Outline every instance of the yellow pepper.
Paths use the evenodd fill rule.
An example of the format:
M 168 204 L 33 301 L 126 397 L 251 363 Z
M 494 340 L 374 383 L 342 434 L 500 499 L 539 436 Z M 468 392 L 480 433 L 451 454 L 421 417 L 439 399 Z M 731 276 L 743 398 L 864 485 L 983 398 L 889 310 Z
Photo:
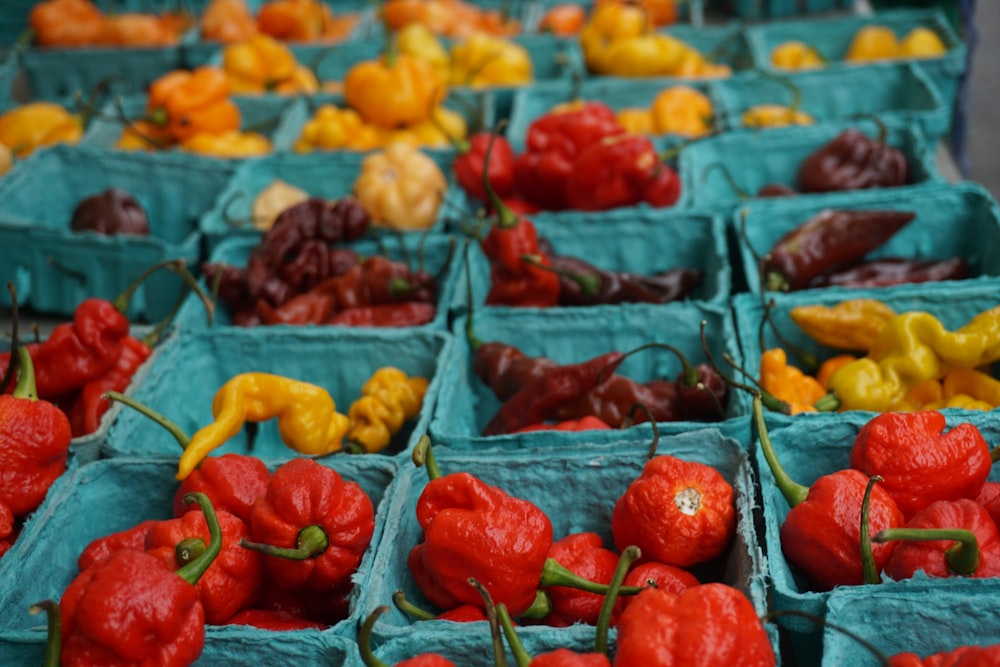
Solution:
M 588 20 L 581 30 L 579 40 L 587 68 L 594 73 L 611 73 L 607 71 L 613 66 L 607 53 L 607 49 L 611 44 L 649 35 L 653 30 L 646 14 L 640 7 L 622 3 L 606 3 L 595 7 Z
M 877 25 L 868 25 L 859 29 L 852 39 L 844 58 L 848 62 L 868 62 L 895 58 L 899 56 L 900 45 L 894 32 L 888 27 Z
M 527 50 L 522 46 L 509 40 L 484 33 L 478 32 L 454 45 L 451 50 L 451 62 L 450 81 L 452 85 L 458 85 L 478 87 L 491 86 L 510 86 L 527 84 L 533 81 L 533 64 Z
M 417 146 L 439 148 L 450 148 L 455 140 L 465 139 L 468 134 L 466 119 L 459 113 L 442 106 L 437 106 L 428 120 L 410 126 L 406 128 L 412 136 Z
M 0 176 L 2 176 L 8 172 L 9 172 L 13 165 L 14 159 L 14 154 L 8 147 L 1 143 L 0 144 Z
M 899 57 L 906 58 L 932 58 L 941 56 L 947 52 L 947 48 L 937 33 L 927 27 L 917 27 L 910 31 L 899 44 Z
M 752 107 L 744 112 L 741 119 L 744 127 L 759 129 L 791 126 L 792 125 L 810 125 L 815 123 L 814 119 L 811 115 L 796 108 L 775 104 L 763 104 Z
M 76 144 L 83 137 L 83 122 L 80 116 L 71 113 L 61 105 L 49 102 L 33 102 L 18 106 L 0 115 L 0 143 L 10 149 L 17 158 L 25 157 L 38 148 L 58 143 Z
M 856 360 L 855 356 L 848 354 L 843 354 L 829 358 L 821 364 L 816 374 L 816 379 L 824 389 L 829 390 L 829 379 L 835 371 L 844 366 Z
M 425 61 L 431 66 L 442 80 L 446 81 L 450 79 L 450 58 L 448 52 L 434 33 L 423 22 L 410 22 L 395 33 L 396 46 L 399 52 Z
M 380 451 L 389 445 L 393 436 L 400 431 L 404 422 L 414 417 L 419 413 L 428 385 L 427 379 L 420 377 L 409 377 L 401 370 L 391 367 L 384 367 L 377 370 L 362 388 L 362 396 L 351 405 L 348 412 L 350 423 L 347 439 L 368 453 Z
M 390 144 L 380 151 L 368 155 L 362 162 L 360 173 L 354 183 L 354 194 L 369 213 L 375 225 L 407 231 L 428 229 L 434 224 L 447 187 L 447 178 L 439 166 L 429 156 L 407 143 L 397 141 Z
M 775 47 L 771 53 L 771 64 L 778 69 L 790 70 L 811 69 L 822 68 L 826 63 L 817 50 L 802 41 L 787 41 Z
M 284 43 L 268 35 L 260 33 L 242 42 L 226 46 L 223 52 L 223 66 L 229 81 L 231 94 L 262 94 L 268 92 L 283 94 L 310 93 L 318 92 L 319 83 L 312 71 L 297 62 L 291 49 Z
M 271 152 L 271 141 L 266 137 L 258 133 L 234 130 L 219 134 L 209 133 L 199 133 L 179 143 L 179 149 L 189 152 L 223 158 L 237 158 L 263 155 Z
M 215 421 L 199 430 L 194 434 L 180 459 L 177 479 L 185 479 L 209 453 L 240 432 L 246 422 L 263 422 L 277 417 L 281 440 L 297 453 L 313 456 L 327 455 L 339 450 L 349 427 L 349 417 L 336 412 L 334 401 L 326 390 L 316 385 L 269 373 L 243 373 L 233 377 L 218 390 L 213 400 L 212 410 Z
M 310 152 L 316 150 L 369 150 L 381 144 L 381 137 L 378 129 L 365 123 L 359 113 L 352 109 L 338 107 L 332 104 L 324 104 L 318 108 L 311 118 L 307 121 L 293 147 L 295 152 Z
M 789 316 L 795 324 L 814 340 L 826 346 L 846 350 L 868 351 L 885 324 L 897 315 L 892 309 L 881 301 L 873 299 L 853 299 L 840 302 L 833 306 L 813 305 L 793 307 Z
M 649 135 L 656 133 L 652 111 L 648 108 L 625 108 L 616 112 L 616 121 L 628 132 L 632 134 Z
M 684 53 L 683 44 L 674 38 L 664 34 L 654 34 L 613 42 L 604 49 L 604 61 L 596 71 L 597 73 L 627 77 L 644 77 L 673 75 L 679 64 Z
M 949 398 L 960 395 L 966 395 L 977 401 L 987 404 L 987 410 L 1000 406 L 1000 381 L 988 374 L 978 370 L 969 368 L 961 368 L 950 371 L 944 378 L 942 382 L 944 396 Z
M 377 60 L 360 61 L 349 69 L 344 80 L 344 96 L 349 106 L 357 111 L 366 122 L 387 129 L 392 129 L 426 120 L 432 109 L 446 97 L 447 85 L 430 64 L 416 57 L 401 53 L 391 53 Z
M 814 404 L 829 393 L 815 378 L 804 373 L 799 369 L 788 364 L 785 350 L 781 348 L 772 348 L 763 352 L 761 356 L 761 386 L 766 392 L 788 404 L 793 415 L 805 412 L 817 412 Z
M 676 134 L 688 137 L 700 137 L 712 131 L 713 107 L 707 95 L 696 89 L 688 86 L 674 86 L 659 92 L 652 101 L 651 110 L 654 132 L 658 134 Z
M 251 223 L 254 228 L 261 231 L 265 231 L 271 228 L 279 215 L 288 208 L 309 199 L 309 194 L 304 190 L 279 179 L 274 179 L 271 183 L 261 190 L 254 199 L 251 208 Z
M 727 65 L 713 63 L 709 61 L 698 51 L 686 44 L 681 43 L 681 55 L 669 75 L 686 78 L 703 78 L 707 77 L 716 78 L 725 78 L 732 74 L 731 68 Z

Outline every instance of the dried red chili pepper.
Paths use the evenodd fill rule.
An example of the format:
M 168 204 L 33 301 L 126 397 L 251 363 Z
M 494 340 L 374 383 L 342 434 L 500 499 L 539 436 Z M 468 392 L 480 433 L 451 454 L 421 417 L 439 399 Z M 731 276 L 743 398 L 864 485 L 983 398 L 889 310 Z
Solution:
M 957 257 L 943 260 L 921 260 L 898 258 L 882 258 L 870 260 L 848 268 L 819 276 L 809 283 L 809 287 L 821 287 L 834 286 L 856 288 L 884 287 L 902 284 L 916 284 L 925 282 L 949 280 L 963 280 L 969 277 L 970 273 L 968 264 L 964 258 Z
M 993 461 L 990 448 L 977 427 L 970 423 L 960 424 L 946 431 L 945 415 L 938 411 L 918 411 L 905 413 L 883 413 L 875 416 L 862 426 L 853 444 L 850 455 L 850 466 L 870 476 L 876 475 L 883 478 L 882 486 L 908 519 L 935 501 L 974 498 L 979 494 L 989 474 Z
M 501 136 L 496 136 L 493 152 L 489 159 L 488 170 L 486 154 L 493 134 L 488 132 L 478 132 L 471 136 L 458 147 L 456 157 L 451 165 L 457 182 L 468 195 L 484 203 L 489 200 L 483 185 L 484 172 L 489 171 L 489 180 L 494 191 L 502 198 L 510 197 L 516 190 L 515 173 L 515 158 L 513 149 L 508 140 Z
M 906 211 L 844 210 L 824 209 L 779 239 L 764 258 L 762 269 L 763 289 L 786 291 L 803 289 L 816 277 L 837 267 L 855 262 L 872 250 L 880 246 L 916 217 L 915 213 Z
M 60 665 L 105 664 L 153 664 L 175 666 L 190 665 L 201 655 L 205 636 L 204 610 L 195 585 L 199 578 L 211 564 L 221 548 L 221 533 L 210 501 L 202 495 L 193 494 L 189 498 L 201 506 L 209 526 L 211 541 L 203 554 L 175 572 L 165 567 L 161 560 L 145 552 L 128 549 L 114 552 L 105 560 L 79 574 L 65 589 L 60 602 L 62 620 Z
M 477 377 L 490 388 L 500 401 L 505 401 L 515 394 L 524 386 L 542 377 L 560 364 L 548 358 L 528 356 L 514 346 L 497 341 L 474 343 L 473 369 Z
M 327 319 L 326 323 L 332 325 L 363 327 L 395 327 L 418 326 L 426 324 L 432 321 L 436 314 L 436 306 L 431 303 L 413 301 L 402 303 L 373 305 L 349 308 L 341 311 Z
M 78 557 L 77 562 L 78 568 L 81 572 L 97 564 L 109 556 L 113 552 L 125 549 L 144 551 L 146 536 L 152 527 L 160 522 L 159 520 L 145 520 L 130 528 L 112 533 L 95 539 L 86 546 Z
M 328 626 L 323 623 L 299 617 L 287 612 L 278 610 L 252 609 L 246 609 L 235 614 L 226 621 L 225 625 L 243 625 L 265 630 L 280 632 L 308 629 L 325 630 Z
M 129 192 L 116 188 L 109 188 L 100 193 L 89 196 L 78 202 L 71 216 L 70 229 L 74 231 L 92 231 L 100 234 L 111 235 L 119 234 L 145 236 L 149 235 L 149 224 L 147 214 L 141 205 Z
M 124 392 L 128 387 L 134 374 L 152 353 L 152 348 L 144 342 L 131 336 L 127 336 L 122 339 L 120 355 L 112 368 L 103 374 L 87 382 L 80 388 L 79 393 L 68 412 L 73 437 L 78 437 L 98 431 L 102 417 L 110 406 L 110 401 L 101 397 L 108 391 Z
M 619 559 L 617 554 L 604 547 L 602 538 L 595 532 L 583 532 L 568 535 L 554 542 L 550 548 L 548 556 L 576 574 L 588 580 L 610 585 Z M 551 612 L 544 620 L 546 624 L 558 627 L 565 627 L 577 622 L 596 624 L 604 599 L 603 595 L 566 587 L 555 586 L 544 589 L 550 598 Z
M 764 667 L 776 665 L 776 659 L 769 638 L 751 602 L 737 589 L 721 583 L 709 583 L 690 588 L 679 595 L 653 588 L 645 589 L 634 598 L 618 620 L 617 647 L 614 664 L 623 667 L 627 665 L 641 665 L 648 667 L 727 665 L 733 667 Z
M 570 306 L 631 303 L 667 303 L 685 298 L 702 282 L 703 272 L 697 269 L 678 268 L 648 276 L 636 273 L 602 269 L 576 257 L 553 254 L 549 252 L 551 269 L 560 276 L 559 305 Z
M 288 590 L 311 589 L 317 591 L 332 591 L 350 580 L 374 534 L 374 509 L 370 499 L 357 482 L 346 481 L 334 470 L 321 465 L 312 459 L 298 458 L 281 465 L 271 476 L 265 493 L 254 504 L 251 519 L 253 542 L 244 541 L 242 546 L 265 553 L 265 566 L 278 585 Z
M 909 578 L 922 569 L 930 577 L 968 576 L 982 578 L 1000 576 L 1000 531 L 987 510 L 974 500 L 964 498 L 956 500 L 940 500 L 927 505 L 913 516 L 904 527 L 885 529 L 872 537 L 875 543 L 896 542 L 892 554 L 883 569 L 894 581 Z
M 236 613 L 251 604 L 256 596 L 263 577 L 263 558 L 260 554 L 240 546 L 241 541 L 249 536 L 249 527 L 238 517 L 223 510 L 216 510 L 216 517 L 220 528 L 222 543 L 220 552 L 195 585 L 204 608 L 205 622 L 216 625 L 224 623 Z M 190 511 L 178 518 L 162 521 L 151 527 L 146 536 L 145 551 L 161 560 L 170 569 L 177 569 L 197 558 L 205 551 L 211 538 L 204 514 L 196 511 Z
M 248 524 L 250 523 L 253 505 L 257 498 L 265 493 L 271 474 L 263 462 L 256 457 L 233 453 L 228 453 L 224 455 L 204 458 L 198 465 L 181 483 L 174 495 L 173 513 L 176 518 L 194 509 L 182 499 L 190 492 L 202 493 L 209 497 L 216 508 L 235 515 Z
M 580 419 L 586 416 L 595 416 L 615 428 L 620 428 L 636 404 L 641 404 L 647 408 L 650 413 L 641 412 L 636 415 L 632 423 L 636 424 L 648 421 L 652 418 L 657 422 L 678 421 L 680 417 L 676 386 L 674 382 L 665 380 L 655 380 L 644 384 L 621 375 L 612 374 L 607 380 L 580 396 L 559 406 L 555 412 L 555 419 Z
M 809 193 L 901 186 L 906 184 L 909 176 L 909 165 L 904 152 L 885 143 L 885 127 L 880 130 L 879 137 L 873 138 L 856 129 L 849 129 L 842 132 L 829 142 L 806 157 L 800 165 L 797 175 L 798 190 Z
M 25 346 L 17 346 L 19 367 L 18 381 L 11 394 L 0 395 L 0 494 L 0 515 L 11 519 L 0 521 L 0 540 L 11 536 L 16 528 L 13 519 L 21 518 L 38 508 L 53 483 L 66 469 L 71 436 L 68 419 L 60 409 L 48 401 L 39 399 L 36 390 L 34 370 L 31 354 Z
M 753 415 L 761 449 L 778 486 L 791 508 L 780 530 L 780 540 L 785 558 L 802 573 L 815 590 L 829 590 L 838 585 L 859 585 L 865 582 L 861 552 L 861 513 L 868 477 L 858 470 L 846 469 L 822 476 L 808 488 L 793 482 L 779 463 L 767 432 L 761 399 L 755 395 L 753 402 Z M 878 485 L 874 485 L 870 495 L 870 532 L 899 527 L 906 521 L 891 495 Z M 883 569 L 892 552 L 892 545 L 872 544 L 872 557 L 878 572 Z

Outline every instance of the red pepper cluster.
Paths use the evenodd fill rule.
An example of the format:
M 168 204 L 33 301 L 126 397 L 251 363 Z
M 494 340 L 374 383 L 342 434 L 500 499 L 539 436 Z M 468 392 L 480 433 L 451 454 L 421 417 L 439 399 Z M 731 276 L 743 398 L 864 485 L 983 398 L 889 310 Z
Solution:
M 332 203 L 313 197 L 282 212 L 254 250 L 245 268 L 218 264 L 204 264 L 202 270 L 209 285 L 217 285 L 219 297 L 229 307 L 232 323 L 241 326 L 288 324 L 327 324 L 351 326 L 410 326 L 428 323 L 435 316 L 436 278 L 422 270 L 415 271 L 405 264 L 379 255 L 363 258 L 356 252 L 337 244 L 357 240 L 366 234 L 370 219 L 364 208 L 351 196 Z
M 176 490 L 173 519 L 142 521 L 133 527 L 92 541 L 78 556 L 80 573 L 63 594 L 62 664 L 83 664 L 73 661 L 100 655 L 102 665 L 120 661 L 137 664 L 156 656 L 176 654 L 185 660 L 154 664 L 191 664 L 201 651 L 205 625 L 247 625 L 274 630 L 324 628 L 346 617 L 352 577 L 374 534 L 374 507 L 359 484 L 344 479 L 334 470 L 307 458 L 292 459 L 271 473 L 260 459 L 236 454 L 207 458 Z M 217 552 L 187 591 L 175 575 L 213 548 L 213 528 L 219 535 Z M 211 518 L 188 500 L 203 495 L 213 509 Z M 134 599 L 137 606 L 110 614 L 107 606 L 127 604 Z
M 510 208 L 521 213 L 571 209 L 598 211 L 644 203 L 657 207 L 673 206 L 680 197 L 681 183 L 675 171 L 661 159 L 661 155 L 647 137 L 629 134 L 617 121 L 613 109 L 600 101 L 582 103 L 564 111 L 550 112 L 534 120 L 528 128 L 524 151 L 517 156 L 507 140 L 499 137 L 489 162 L 490 181 L 497 194 Z M 490 136 L 485 133 L 472 136 L 469 150 L 457 156 L 453 167 L 458 184 L 471 196 L 484 203 L 488 202 L 482 179 Z

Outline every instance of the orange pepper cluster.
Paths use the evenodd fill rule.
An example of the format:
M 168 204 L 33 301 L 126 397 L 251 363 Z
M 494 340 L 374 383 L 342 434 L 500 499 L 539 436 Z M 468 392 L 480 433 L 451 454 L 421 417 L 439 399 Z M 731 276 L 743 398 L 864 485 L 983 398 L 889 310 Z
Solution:
M 255 17 L 244 0 L 211 0 L 201 16 L 200 25 L 200 35 L 203 40 L 230 43 L 243 42 L 261 33 L 284 42 L 336 42 L 346 38 L 359 22 L 359 16 L 353 12 L 335 16 L 330 6 L 320 0 L 273 0 L 263 3 Z
M 83 47 L 96 46 L 119 47 L 148 47 L 173 45 L 179 43 L 182 33 L 190 26 L 190 19 L 186 14 L 169 12 L 158 15 L 150 13 L 133 13 L 106 14 L 89 0 L 44 0 L 33 7 L 29 17 L 29 25 L 34 34 L 34 40 L 37 45 L 47 47 Z

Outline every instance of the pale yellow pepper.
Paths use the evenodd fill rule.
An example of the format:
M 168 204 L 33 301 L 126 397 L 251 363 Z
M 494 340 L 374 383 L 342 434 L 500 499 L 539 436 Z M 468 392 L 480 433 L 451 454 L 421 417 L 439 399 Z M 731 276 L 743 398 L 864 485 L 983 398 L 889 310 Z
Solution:
M 868 25 L 859 29 L 853 37 L 844 58 L 848 62 L 868 62 L 895 58 L 899 56 L 900 45 L 894 32 L 889 27 L 878 25 Z
M 199 133 L 185 140 L 178 145 L 180 149 L 188 152 L 222 158 L 239 158 L 256 156 L 268 154 L 272 148 L 270 140 L 259 133 L 234 130 L 219 134 L 205 133 Z
M 374 225 L 405 231 L 424 230 L 434 225 L 447 188 L 447 179 L 443 171 L 431 157 L 408 143 L 395 141 L 382 149 L 365 157 L 362 163 L 360 172 L 354 183 L 354 194 L 369 213 Z
M 0 142 L 12 151 L 15 157 L 25 157 L 38 148 L 58 143 L 75 144 L 82 138 L 84 129 L 82 118 L 58 104 L 49 102 L 31 102 L 9 110 L 0 115 Z
M 418 414 L 428 387 L 427 379 L 420 377 L 409 377 L 402 371 L 393 367 L 384 367 L 377 370 L 362 388 L 362 396 L 351 405 L 348 411 L 350 423 L 347 439 L 368 453 L 380 451 L 389 445 L 393 436 L 400 431 L 404 423 Z
M 782 43 L 772 49 L 771 56 L 771 64 L 778 69 L 789 70 L 816 69 L 824 67 L 825 63 L 823 58 L 815 48 L 801 41 L 794 40 Z
M 760 104 L 747 109 L 742 115 L 741 120 L 744 127 L 755 129 L 761 129 L 783 127 L 798 125 L 812 125 L 816 121 L 811 115 L 796 108 L 775 104 Z
M 307 121 L 293 147 L 295 152 L 308 152 L 316 150 L 367 150 L 381 145 L 381 133 L 373 126 L 366 124 L 359 113 L 349 108 L 341 108 L 331 104 L 324 104 L 317 109 L 311 118 Z
M 941 56 L 947 52 L 947 47 L 935 31 L 925 27 L 917 27 L 910 31 L 901 41 L 899 47 L 899 58 L 932 58 Z
M 399 52 L 425 61 L 437 72 L 441 79 L 445 81 L 449 80 L 451 66 L 450 57 L 446 49 L 434 33 L 423 22 L 411 22 L 395 33 L 396 47 Z
M 451 60 L 450 81 L 452 85 L 477 87 L 496 86 L 513 86 L 531 83 L 534 77 L 533 64 L 528 51 L 522 46 L 509 40 L 484 33 L 477 32 L 453 46 L 451 50 Z

